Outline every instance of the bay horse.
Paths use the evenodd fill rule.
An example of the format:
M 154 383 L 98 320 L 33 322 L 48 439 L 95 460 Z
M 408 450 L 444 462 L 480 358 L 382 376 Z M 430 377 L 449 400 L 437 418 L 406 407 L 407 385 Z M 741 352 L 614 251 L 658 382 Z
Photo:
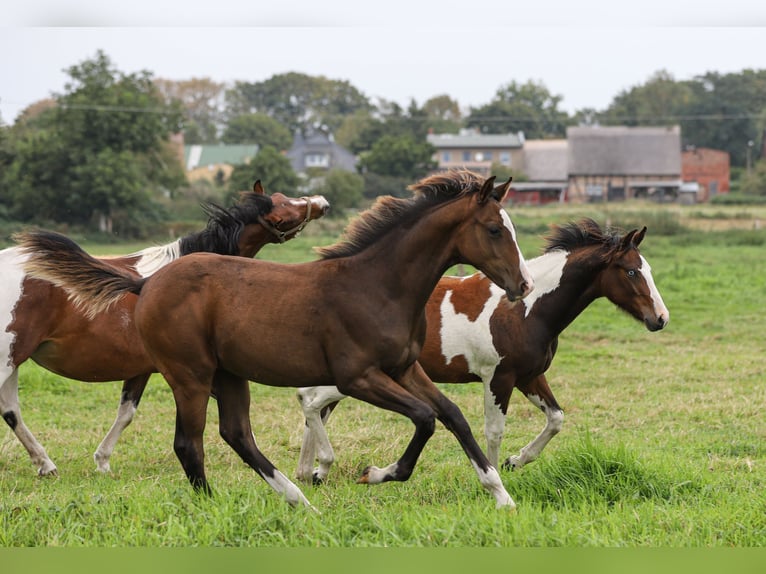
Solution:
M 18 367 L 30 358 L 43 367 L 61 376 L 88 382 L 125 380 L 115 427 L 99 446 L 94 456 L 99 470 L 108 472 L 110 455 L 119 432 L 129 424 L 148 379 L 155 368 L 146 354 L 133 321 L 136 296 L 126 297 L 107 312 L 89 319 L 69 301 L 66 292 L 50 283 L 30 277 L 23 270 L 29 254 L 17 245 L 0 251 L 0 414 L 26 449 L 40 476 L 57 474 L 57 468 L 22 420 L 18 395 Z M 165 245 L 152 247 L 124 256 L 104 260 L 137 277 L 147 277 L 171 261 L 190 253 L 204 251 L 252 258 L 265 244 L 283 242 L 296 236 L 309 221 L 321 217 L 330 205 L 323 196 L 291 198 L 280 193 L 265 195 L 261 182 L 257 181 L 251 191 L 241 193 L 237 202 L 229 210 L 211 203 L 203 207 L 209 219 L 206 228 Z
M 644 324 L 649 331 L 658 331 L 668 325 L 669 313 L 654 282 L 650 265 L 637 249 L 646 234 L 646 227 L 622 235 L 604 233 L 594 220 L 585 220 L 554 228 L 542 255 L 527 262 L 536 287 L 520 304 L 511 305 L 502 292 L 480 273 L 463 278 L 443 277 L 426 305 L 427 329 L 425 344 L 418 361 L 431 379 L 443 383 L 483 382 L 484 412 L 488 460 L 497 467 L 509 401 L 513 389 L 517 388 L 547 416 L 543 431 L 516 455 L 508 457 L 502 465 L 514 470 L 535 459 L 563 425 L 563 413 L 548 384 L 545 374 L 556 354 L 559 334 L 595 299 L 603 296 Z M 297 471 L 299 480 L 322 482 L 328 474 L 334 455 L 324 426 L 331 411 L 344 396 L 338 389 L 326 386 L 299 389 L 298 396 L 306 421 Z M 312 470 L 317 451 L 319 466 Z
M 368 466 L 358 481 L 370 484 L 408 479 L 425 444 L 434 432 L 436 417 L 457 437 L 485 488 L 493 494 L 498 507 L 516 507 L 497 473 L 480 449 L 462 412 L 437 389 L 417 362 L 425 336 L 425 303 L 445 270 L 461 262 L 475 266 L 502 288 L 511 302 L 528 294 L 533 285 L 517 243 L 513 223 L 501 204 L 511 181 L 494 187 L 494 176 L 487 179 L 464 169 L 432 175 L 411 186 L 412 198 L 381 197 L 347 227 L 345 240 L 318 250 L 319 260 L 298 264 L 284 264 L 207 254 L 184 256 L 144 280 L 90 257 L 64 236 L 32 235 L 21 240 L 22 249 L 30 254 L 26 272 L 61 286 L 91 314 L 97 314 L 127 293 L 139 294 L 134 318 L 147 352 L 172 389 L 177 409 L 174 449 L 193 488 L 211 493 L 204 467 L 203 436 L 210 393 L 218 400 L 220 434 L 239 456 L 292 505 L 311 505 L 298 487 L 272 465 L 256 446 L 249 418 L 250 394 L 248 380 L 274 386 L 337 385 L 344 393 L 408 417 L 415 425 L 415 432 L 400 460 L 383 468 Z

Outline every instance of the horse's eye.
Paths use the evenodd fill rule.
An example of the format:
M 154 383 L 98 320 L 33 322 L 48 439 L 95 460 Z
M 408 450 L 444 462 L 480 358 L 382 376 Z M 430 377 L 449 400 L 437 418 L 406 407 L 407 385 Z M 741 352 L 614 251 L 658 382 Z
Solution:
M 493 226 L 488 228 L 488 231 L 490 236 L 495 238 L 500 236 L 502 231 L 500 227 L 497 227 Z
M 636 273 L 637 272 L 633 269 L 631 269 L 627 271 L 627 273 L 628 277 L 632 278 L 635 277 Z

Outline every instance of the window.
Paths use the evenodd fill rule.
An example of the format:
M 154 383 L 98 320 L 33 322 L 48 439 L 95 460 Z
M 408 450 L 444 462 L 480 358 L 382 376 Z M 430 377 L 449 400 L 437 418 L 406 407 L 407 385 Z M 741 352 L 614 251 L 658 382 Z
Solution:
M 312 153 L 305 156 L 305 167 L 329 167 L 329 155 L 320 153 Z
M 487 151 L 483 152 L 483 157 L 484 161 L 492 161 L 493 159 L 493 153 L 490 151 Z
M 451 160 L 451 154 L 449 151 L 446 151 L 442 152 L 442 162 L 445 163 L 449 163 Z
M 471 158 L 471 155 L 469 151 L 464 151 L 462 154 L 462 160 L 465 162 L 469 162 Z
M 500 163 L 505 166 L 511 166 L 511 156 L 510 152 L 500 152 Z

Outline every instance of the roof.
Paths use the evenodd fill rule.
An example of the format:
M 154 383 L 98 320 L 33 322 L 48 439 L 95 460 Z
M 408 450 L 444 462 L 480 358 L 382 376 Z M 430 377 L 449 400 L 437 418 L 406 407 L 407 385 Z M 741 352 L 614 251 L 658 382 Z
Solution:
M 679 126 L 665 127 L 633 127 L 617 126 L 615 127 L 571 127 L 567 129 L 567 138 L 569 142 L 568 166 L 570 175 L 602 175 L 606 174 L 625 175 L 679 175 L 681 170 L 681 145 L 680 130 Z
M 224 164 L 233 165 L 247 164 L 257 153 L 260 147 L 256 144 L 213 144 L 209 145 L 190 145 L 184 146 L 184 163 L 188 172 L 198 167 L 203 166 Z
M 318 154 L 325 154 L 329 156 L 329 162 L 328 169 L 339 168 L 348 171 L 355 171 L 356 165 L 356 157 L 350 151 L 336 143 L 331 135 L 320 132 L 313 132 L 306 135 L 296 132 L 292 146 L 286 155 L 290 160 L 293 168 L 297 173 L 305 172 L 306 166 L 305 159 L 307 155 Z
M 483 134 L 471 131 L 464 131 L 459 134 L 427 134 L 427 141 L 438 149 L 455 148 L 481 148 L 492 149 L 501 148 L 505 149 L 510 148 L 521 148 L 524 142 L 523 134 L 520 132 L 516 134 L 511 133 L 505 134 Z
M 568 142 L 564 138 L 554 140 L 527 140 L 524 144 L 524 172 L 530 181 L 547 182 L 566 181 L 568 177 Z

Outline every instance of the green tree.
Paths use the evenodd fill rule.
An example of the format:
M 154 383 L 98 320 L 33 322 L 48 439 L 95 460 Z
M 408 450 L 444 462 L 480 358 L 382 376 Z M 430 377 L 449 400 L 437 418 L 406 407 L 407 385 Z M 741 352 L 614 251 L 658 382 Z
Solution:
M 385 135 L 378 140 L 369 151 L 362 154 L 359 161 L 360 169 L 382 175 L 393 176 L 407 178 L 413 181 L 418 180 L 438 165 L 433 159 L 435 148 L 425 141 L 418 141 L 410 135 L 399 136 Z
M 676 81 L 671 74 L 664 70 L 660 70 L 651 76 L 646 83 L 620 92 L 614 99 L 606 111 L 598 116 L 601 122 L 609 124 L 633 126 L 668 126 L 678 124 L 680 117 L 688 107 L 693 97 L 693 91 L 688 83 Z
M 742 193 L 750 195 L 766 195 L 766 160 L 759 160 L 754 163 L 750 172 L 743 173 L 741 177 L 740 189 Z
M 147 220 L 147 213 L 162 213 L 153 198 L 162 193 L 166 194 L 185 180 L 176 151 L 170 148 L 169 134 L 180 130 L 181 110 L 177 105 L 166 106 L 147 72 L 124 74 L 114 69 L 108 57 L 100 50 L 94 58 L 66 70 L 70 77 L 65 93 L 57 97 L 56 105 L 15 125 L 14 158 L 2 178 L 12 215 L 24 221 L 47 220 L 117 230 L 139 235 L 136 223 Z
M 358 207 L 364 198 L 364 180 L 361 175 L 338 169 L 332 169 L 322 179 L 320 184 L 312 188 L 312 192 L 323 195 L 329 202 L 332 207 L 332 214 L 338 216 L 343 216 L 346 209 L 351 208 Z
M 458 102 L 447 95 L 443 94 L 431 98 L 424 103 L 422 108 L 426 115 L 427 119 L 428 129 L 434 133 L 458 133 L 462 125 L 462 114 Z
M 755 149 L 760 149 L 762 142 L 764 112 L 766 111 L 766 70 L 744 70 L 739 73 L 722 74 L 710 72 L 695 78 L 690 84 L 694 93 L 689 106 L 683 110 L 687 118 L 680 121 L 684 143 L 728 151 L 733 166 L 745 166 L 749 141 L 753 141 Z
M 261 146 L 271 146 L 278 150 L 286 150 L 290 148 L 293 139 L 290 131 L 276 120 L 263 113 L 256 113 L 237 116 L 228 121 L 221 139 L 227 144 L 250 143 L 255 143 Z
M 481 132 L 494 134 L 524 132 L 526 139 L 538 139 L 564 136 L 571 121 L 567 113 L 559 109 L 562 97 L 551 93 L 544 84 L 531 81 L 521 84 L 514 81 L 498 89 L 494 98 L 490 103 L 471 110 L 466 122 L 467 126 L 478 128 Z
M 323 76 L 312 76 L 293 72 L 273 76 L 265 81 L 256 83 L 238 82 L 226 94 L 226 110 L 229 118 L 258 112 L 266 114 L 283 124 L 293 133 L 299 129 L 304 132 L 313 127 L 320 126 L 332 133 L 341 125 L 344 116 L 352 114 L 357 111 L 372 109 L 368 98 L 347 81 L 329 79 Z
M 279 192 L 288 195 L 295 195 L 300 183 L 300 179 L 293 169 L 288 158 L 271 146 L 265 146 L 259 150 L 258 154 L 247 164 L 235 166 L 230 177 L 227 199 L 230 201 L 238 196 L 239 192 L 252 189 L 254 182 L 260 179 L 265 189 L 269 193 Z
M 178 81 L 159 78 L 154 80 L 155 85 L 167 104 L 179 103 L 183 110 L 185 119 L 184 140 L 186 144 L 195 144 L 214 143 L 218 141 L 218 132 L 222 114 L 221 107 L 224 91 L 224 84 L 216 82 L 209 78 L 194 78 Z

